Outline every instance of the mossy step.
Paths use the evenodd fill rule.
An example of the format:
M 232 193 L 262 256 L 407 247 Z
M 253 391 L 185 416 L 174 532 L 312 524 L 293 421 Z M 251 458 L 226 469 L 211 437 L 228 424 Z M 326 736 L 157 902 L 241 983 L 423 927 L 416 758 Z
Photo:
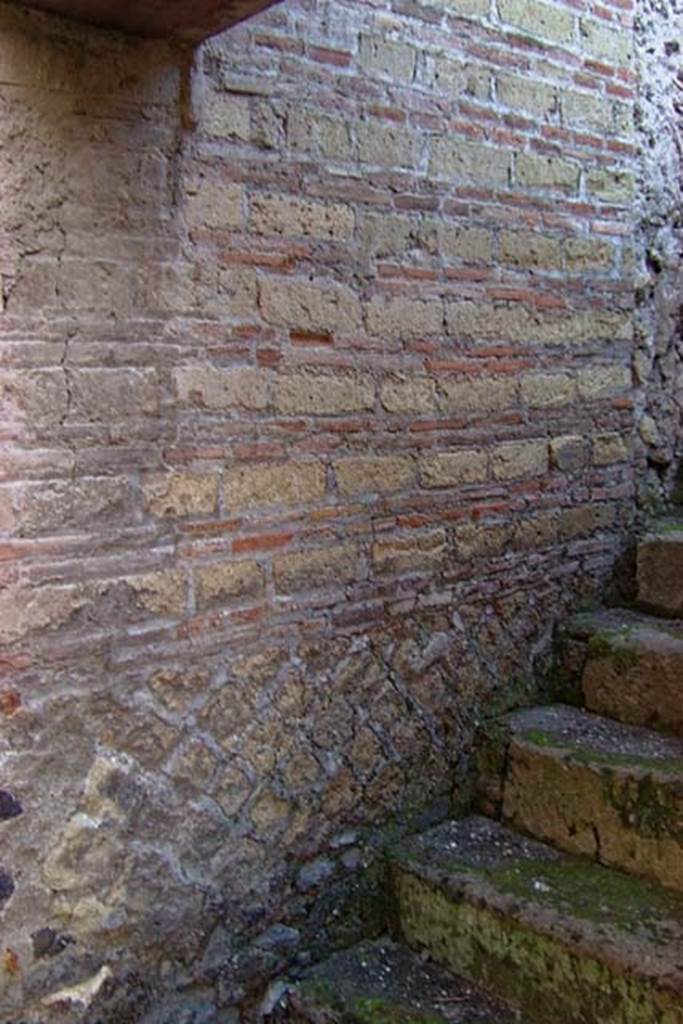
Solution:
M 567 854 L 525 837 L 488 818 L 472 817 L 447 823 L 402 843 L 392 854 L 391 880 L 397 913 L 397 932 L 409 945 L 507 998 L 538 1024 L 683 1024 L 683 898 L 661 887 Z
M 588 709 L 629 724 L 645 726 L 683 737 L 683 621 L 666 621 L 628 610 L 612 609 L 574 616 L 564 626 L 564 636 L 585 645 L 585 656 L 581 670 L 581 683 L 584 700 Z
M 679 519 L 664 519 L 654 524 L 637 545 L 637 595 L 640 606 L 653 613 L 667 617 L 683 617 L 683 520 Z
M 485 994 L 474 984 L 454 975 L 439 965 L 388 939 L 363 942 L 354 948 L 337 953 L 315 968 L 288 992 L 279 1019 L 314 1024 L 522 1024 L 520 1015 L 498 1000 Z
M 486 775 L 485 792 L 497 795 L 498 810 L 503 820 L 536 837 L 568 851 L 591 856 L 601 863 L 638 874 L 683 891 L 683 740 L 624 724 L 563 704 L 522 710 L 503 717 L 484 743 L 489 756 L 480 759 L 483 779 Z

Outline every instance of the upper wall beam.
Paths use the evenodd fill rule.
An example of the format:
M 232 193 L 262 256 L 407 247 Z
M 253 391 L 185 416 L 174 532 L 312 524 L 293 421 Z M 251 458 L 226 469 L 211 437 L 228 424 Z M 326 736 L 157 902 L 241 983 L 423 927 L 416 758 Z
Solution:
M 92 24 L 143 36 L 161 38 L 173 38 L 192 43 L 196 43 L 253 15 L 280 0 L 107 0 L 16 0 L 23 6 L 50 12 Z

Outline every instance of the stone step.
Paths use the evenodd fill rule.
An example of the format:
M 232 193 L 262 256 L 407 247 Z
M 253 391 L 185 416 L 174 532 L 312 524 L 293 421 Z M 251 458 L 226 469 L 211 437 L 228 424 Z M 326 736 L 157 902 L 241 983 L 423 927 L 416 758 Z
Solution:
M 519 1013 L 496 999 L 487 995 L 475 984 L 453 974 L 441 966 L 388 939 L 362 942 L 352 949 L 341 951 L 313 969 L 305 978 L 289 989 L 270 1019 L 274 1021 L 308 1022 L 312 1024 L 523 1024 Z
M 671 518 L 658 521 L 639 542 L 637 548 L 637 597 L 641 607 L 658 615 L 669 617 L 683 617 L 683 520 Z
M 628 610 L 610 609 L 573 616 L 563 628 L 565 649 L 573 644 L 585 705 L 590 710 L 625 723 L 644 726 L 683 737 L 683 622 L 672 620 L 666 621 Z
M 533 836 L 571 852 L 587 855 L 604 864 L 647 877 L 669 887 L 683 890 L 683 740 L 625 724 L 565 705 L 530 708 L 503 717 L 484 739 L 481 761 L 483 808 Z
M 397 930 L 407 944 L 505 997 L 538 1024 L 683 1024 L 683 898 L 661 887 L 564 853 L 523 836 L 488 818 L 473 817 L 443 824 L 400 845 L 392 855 L 391 879 L 398 916 Z

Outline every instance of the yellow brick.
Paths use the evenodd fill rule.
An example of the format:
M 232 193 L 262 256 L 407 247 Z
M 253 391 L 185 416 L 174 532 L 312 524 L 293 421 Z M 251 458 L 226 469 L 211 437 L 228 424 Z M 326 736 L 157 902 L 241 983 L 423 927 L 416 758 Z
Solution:
M 401 41 L 393 41 L 380 36 L 371 36 L 362 34 L 360 40 L 359 65 L 371 76 L 389 79 L 392 83 L 400 83 L 404 85 L 410 85 L 413 78 L 416 56 L 415 48 Z
M 490 413 L 512 406 L 516 400 L 517 386 L 515 380 L 509 377 L 465 378 L 463 377 L 439 377 L 438 386 L 438 402 L 440 411 L 452 414 L 477 414 Z
M 298 103 L 288 114 L 287 130 L 289 143 L 296 150 L 328 159 L 347 160 L 351 155 L 351 139 L 348 125 L 341 119 L 333 117 L 302 107 Z
M 195 567 L 194 574 L 197 606 L 200 611 L 210 606 L 227 600 L 258 596 L 264 591 L 264 578 L 263 571 L 257 563 L 252 561 L 232 562 Z
M 492 459 L 493 477 L 498 480 L 505 480 L 528 476 L 535 476 L 545 473 L 548 468 L 548 445 L 546 441 L 523 441 L 519 442 L 505 442 L 494 449 Z
M 602 22 L 582 18 L 580 23 L 581 43 L 588 55 L 622 65 L 629 64 L 631 57 L 633 33 L 628 29 L 614 30 L 608 27 Z
M 202 114 L 202 125 L 209 135 L 219 138 L 233 139 L 246 142 L 250 136 L 250 125 L 249 102 L 246 97 L 236 97 L 228 93 L 208 91 L 205 98 Z
M 422 233 L 422 240 L 426 249 L 446 262 L 461 261 L 467 263 L 489 263 L 492 256 L 492 235 L 490 231 L 480 228 L 470 228 L 455 226 L 439 220 L 428 221 Z
M 125 582 L 136 594 L 138 603 L 146 610 L 157 615 L 179 616 L 184 612 L 186 605 L 186 582 L 182 572 L 170 570 L 150 573 L 138 576 L 127 577 Z
M 240 466 L 226 471 L 224 478 L 225 503 L 229 510 L 241 510 L 257 505 L 298 505 L 324 498 L 326 485 L 324 465 L 317 462 L 288 462 L 284 463 L 258 463 Z
M 155 517 L 203 515 L 213 514 L 216 510 L 218 494 L 218 477 L 214 474 L 179 472 L 177 473 L 155 474 L 143 479 L 142 487 L 146 508 Z
M 533 35 L 563 43 L 572 42 L 574 35 L 574 15 L 564 8 L 548 3 L 542 3 L 537 0 L 498 0 L 498 10 L 502 20 Z
M 572 194 L 578 193 L 580 169 L 577 164 L 557 157 L 545 156 L 529 153 L 519 153 L 516 159 L 516 180 L 518 184 L 528 188 L 556 190 Z
M 446 452 L 420 459 L 420 477 L 423 488 L 441 488 L 486 481 L 488 474 L 488 457 L 485 452 L 477 450 L 468 451 Z
M 532 408 L 540 408 L 565 405 L 569 403 L 574 399 L 576 392 L 576 384 L 570 375 L 561 373 L 533 373 L 522 376 L 521 389 L 522 400 Z
M 546 117 L 555 111 L 557 104 L 557 98 L 555 88 L 544 83 L 506 74 L 499 74 L 496 80 L 496 91 L 497 99 L 506 106 L 522 110 L 538 117 Z
M 260 303 L 263 316 L 268 323 L 302 330 L 346 333 L 356 331 L 361 325 L 361 308 L 357 297 L 350 289 L 326 282 L 312 283 L 288 278 L 280 279 L 268 277 L 261 282 Z
M 339 586 L 363 579 L 362 566 L 358 551 L 353 545 L 346 544 L 332 547 L 294 553 L 277 557 L 273 562 L 273 570 L 276 589 L 279 593 L 295 592 L 301 590 L 314 590 L 329 586 Z
M 238 184 L 213 182 L 205 179 L 188 195 L 187 206 L 187 221 L 190 228 L 203 227 L 217 229 L 232 230 L 242 228 L 245 222 L 244 203 L 245 191 L 243 186 Z
M 629 438 L 621 434 L 612 432 L 596 435 L 593 440 L 593 461 L 595 465 L 604 465 L 629 460 L 631 447 Z
M 352 371 L 303 371 L 297 374 L 282 374 L 277 378 L 275 386 L 275 406 L 278 412 L 289 415 L 295 414 L 310 415 L 335 415 L 372 409 L 375 400 L 374 383 L 370 376 Z
M 447 552 L 446 536 L 444 531 L 437 530 L 424 533 L 419 533 L 403 538 L 393 538 L 373 544 L 373 562 L 377 572 L 400 573 L 414 571 L 433 571 L 441 565 Z
M 426 301 L 403 298 L 382 299 L 375 296 L 370 302 L 367 308 L 367 321 L 368 331 L 372 334 L 395 338 L 420 336 L 440 333 L 443 328 L 443 307 L 440 301 Z
M 452 97 L 464 96 L 486 101 L 490 98 L 490 74 L 488 70 L 475 64 L 466 64 L 448 57 L 434 56 L 430 65 L 428 76 L 428 85 Z
M 290 196 L 255 195 L 251 200 L 250 225 L 252 230 L 260 234 L 297 235 L 314 237 L 324 239 L 348 239 L 353 235 L 355 219 L 352 207 L 336 203 L 327 204 Z
M 628 390 L 631 385 L 631 374 L 628 367 L 619 365 L 593 365 L 579 372 L 578 377 L 579 394 L 583 398 L 589 400 L 616 396 Z
M 346 458 L 334 462 L 333 464 L 339 490 L 344 496 L 373 492 L 386 493 L 410 488 L 415 483 L 415 468 L 413 459 L 409 456 L 391 455 L 387 456 L 364 456 Z
M 485 187 L 504 188 L 508 186 L 511 160 L 511 155 L 508 150 L 462 142 L 458 138 L 438 137 L 433 142 L 430 163 L 430 172 L 435 175 Z
M 567 270 L 572 273 L 603 269 L 607 271 L 612 269 L 614 262 L 614 250 L 611 243 L 599 239 L 587 238 L 574 238 L 566 241 L 564 245 Z
M 557 239 L 535 232 L 515 232 L 503 231 L 500 237 L 500 256 L 503 261 L 520 267 L 553 270 L 560 269 L 562 264 L 562 251 L 560 243 Z
M 191 403 L 212 410 L 244 409 L 250 411 L 264 410 L 268 404 L 268 374 L 263 370 L 245 367 L 233 367 L 229 368 L 215 367 L 208 364 L 194 364 L 180 367 L 175 372 L 175 380 L 179 401 Z
M 380 401 L 385 410 L 392 413 L 431 413 L 436 411 L 437 406 L 433 380 L 427 377 L 405 374 L 394 374 L 389 376 L 383 381 L 380 391 Z
M 374 122 L 361 122 L 357 122 L 356 131 L 359 159 L 365 163 L 384 166 L 414 168 L 419 156 L 418 138 L 401 127 Z

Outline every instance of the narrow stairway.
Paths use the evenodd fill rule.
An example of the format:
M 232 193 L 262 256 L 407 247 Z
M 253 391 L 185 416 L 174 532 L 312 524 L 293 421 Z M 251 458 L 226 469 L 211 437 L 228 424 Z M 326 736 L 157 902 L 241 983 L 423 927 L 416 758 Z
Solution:
M 484 814 L 447 822 L 402 843 L 390 856 L 391 939 L 366 943 L 331 957 L 289 990 L 278 1019 L 315 1024 L 532 1024 L 683 1024 L 683 620 L 683 564 L 683 523 L 665 519 L 637 545 L 638 612 L 614 610 L 575 616 L 565 631 L 573 663 L 579 667 L 584 708 L 558 705 L 514 711 L 488 729 L 479 752 L 479 808 Z

